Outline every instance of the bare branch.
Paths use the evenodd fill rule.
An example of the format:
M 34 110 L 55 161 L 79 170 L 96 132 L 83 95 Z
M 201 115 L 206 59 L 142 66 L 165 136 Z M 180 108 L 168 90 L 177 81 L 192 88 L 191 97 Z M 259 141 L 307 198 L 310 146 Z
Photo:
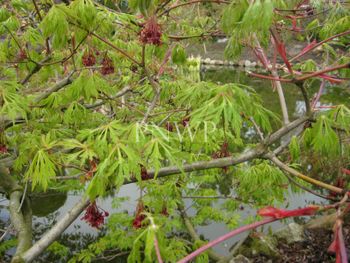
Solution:
M 46 91 L 41 94 L 34 99 L 34 102 L 37 103 L 45 99 L 51 95 L 53 93 L 58 91 L 64 87 L 72 83 L 72 76 L 74 73 L 74 71 L 72 71 L 68 76 L 57 83 Z
M 49 231 L 44 234 L 44 236 L 22 255 L 21 259 L 25 262 L 30 262 L 36 258 L 39 255 L 65 231 L 67 227 L 71 225 L 84 209 L 89 205 L 90 201 L 84 196 L 62 217 L 60 221 L 57 222 Z

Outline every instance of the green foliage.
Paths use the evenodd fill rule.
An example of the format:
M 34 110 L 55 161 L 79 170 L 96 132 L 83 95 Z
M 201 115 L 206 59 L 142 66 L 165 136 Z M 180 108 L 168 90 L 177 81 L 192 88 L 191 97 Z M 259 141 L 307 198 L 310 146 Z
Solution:
M 245 13 L 249 6 L 249 2 L 246 0 L 239 0 L 237 1 L 232 1 L 230 5 L 224 10 L 222 18 L 222 26 L 223 30 L 226 34 L 230 34 L 235 27 L 239 26 L 238 24 L 240 23 Z
M 0 245 L 0 255 L 5 255 L 3 254 L 11 248 L 15 247 L 17 244 L 17 239 L 13 238 L 11 239 L 9 239 L 1 242 Z
M 56 174 L 56 168 L 54 163 L 50 156 L 45 150 L 41 149 L 39 150 L 38 150 L 33 159 L 25 175 L 26 179 L 31 179 L 32 183 L 32 187 L 33 189 L 38 185 L 44 189 L 42 190 L 46 190 L 48 186 L 50 179 L 52 179 Z
M 277 168 L 273 166 L 267 161 L 262 161 L 254 165 L 242 167 L 238 172 L 237 177 L 237 182 L 239 182 L 239 186 L 237 189 L 238 195 L 241 196 L 248 201 L 253 201 L 261 205 L 271 205 L 277 202 L 282 202 L 284 195 L 283 185 L 287 183 L 286 179 L 282 172 Z
M 298 161 L 300 157 L 301 152 L 298 140 L 299 139 L 295 136 L 293 136 L 290 142 L 289 146 L 289 150 L 293 161 Z
M 323 115 L 317 121 L 312 129 L 312 145 L 313 149 L 320 153 L 325 155 L 334 156 L 339 153 L 340 149 L 339 139 L 337 135 L 333 130 L 331 126 L 332 124 L 330 123 L 332 123 L 330 119 Z
M 19 85 L 16 82 L 12 81 L 0 81 L 0 106 L 1 104 L 0 114 L 8 116 L 11 120 L 15 120 L 18 117 L 26 118 L 27 116 L 28 107 L 27 102 L 24 97 L 19 95 L 17 91 L 19 89 Z
M 71 101 L 78 100 L 82 97 L 88 101 L 92 98 L 97 98 L 101 92 L 108 94 L 111 94 L 112 89 L 106 81 L 106 80 L 102 78 L 99 74 L 92 74 L 89 70 L 85 70 L 80 73 L 78 78 L 74 80 L 70 87 L 66 89 L 66 93 L 64 95 L 66 99 Z
M 50 10 L 48 13 L 44 18 L 40 25 L 41 30 L 42 29 L 44 37 L 52 37 L 52 41 L 54 48 L 60 48 L 65 46 L 68 40 L 69 30 L 69 26 L 65 12 L 58 6 L 54 5 Z
M 229 42 L 225 50 L 226 57 L 235 58 L 241 53 L 242 47 L 241 43 L 245 41 L 254 42 L 255 35 L 262 43 L 267 43 L 269 35 L 269 30 L 272 24 L 274 3 L 270 0 L 258 0 L 248 3 L 248 1 L 234 1 L 230 7 L 231 8 L 226 9 L 223 18 L 223 29 L 230 37 Z
M 95 26 L 97 13 L 97 9 L 95 8 L 94 3 L 92 0 L 77 0 L 72 2 L 71 6 L 71 10 L 75 12 L 74 13 L 78 20 L 85 29 L 93 29 Z
M 179 65 L 183 65 L 186 61 L 187 56 L 186 53 L 185 49 L 180 45 L 176 45 L 172 52 L 172 62 L 175 64 Z
M 103 5 L 104 1 L 82 0 L 70 1 L 69 5 L 57 4 L 52 1 L 37 1 L 40 17 L 32 1 L 13 0 L 2 3 L 0 10 L 0 136 L 1 156 L 13 157 L 14 163 L 11 170 L 21 186 L 28 182 L 35 192 L 50 190 L 69 191 L 76 190 L 92 199 L 115 195 L 114 204 L 116 212 L 110 215 L 97 240 L 69 258 L 68 248 L 56 242 L 48 249 L 66 262 L 91 262 L 110 253 L 129 253 L 128 262 L 156 262 L 154 243 L 156 237 L 163 259 L 168 262 L 175 262 L 206 243 L 205 239 L 191 240 L 182 215 L 179 210 L 191 208 L 188 217 L 194 228 L 216 222 L 222 223 L 231 229 L 244 222 L 254 222 L 255 217 L 242 218 L 238 210 L 243 206 L 253 209 L 266 205 L 275 205 L 283 201 L 289 188 L 288 182 L 280 170 L 267 160 L 256 159 L 236 166 L 201 170 L 185 173 L 181 170 L 184 164 L 209 161 L 220 162 L 219 157 L 234 158 L 255 148 L 260 140 L 256 133 L 257 125 L 268 141 L 271 133 L 281 127 L 278 116 L 267 109 L 259 96 L 251 87 L 236 82 L 254 83 L 247 77 L 226 84 L 204 81 L 201 59 L 187 56 L 204 40 L 216 42 L 221 26 L 228 39 L 226 53 L 230 58 L 238 56 L 244 47 L 257 45 L 257 40 L 266 47 L 271 39 L 270 29 L 276 29 L 285 44 L 290 36 L 284 29 L 290 26 L 290 19 L 275 9 L 294 9 L 301 1 L 263 0 L 234 0 L 227 6 L 214 2 L 197 4 L 181 1 L 133 0 Z M 315 114 L 315 122 L 298 137 L 292 138 L 286 155 L 299 165 L 296 169 L 304 169 L 304 148 L 330 160 L 339 159 L 345 167 L 350 149 L 341 139 L 350 134 L 350 111 L 344 104 Z M 306 31 L 297 32 L 304 39 L 325 38 L 349 29 L 349 13 L 340 2 L 312 1 L 319 10 L 330 10 L 329 15 L 318 17 L 307 26 Z M 323 55 L 316 61 L 299 59 L 295 66 L 296 76 L 325 68 L 322 59 L 330 65 L 349 63 L 349 57 L 346 52 L 348 35 L 322 45 Z M 133 221 L 138 214 L 122 211 L 127 202 L 133 203 L 134 199 L 117 196 L 121 186 L 129 181 L 136 181 L 141 193 L 137 201 L 143 204 L 144 219 L 140 228 L 133 227 Z M 156 15 L 162 32 L 153 32 L 154 28 L 147 28 L 149 37 L 161 37 L 162 45 L 143 45 L 140 41 L 140 33 L 149 17 Z M 0 244 L 0 254 L 15 245 L 15 239 Z M 349 68 L 326 74 L 348 78 Z M 206 262 L 210 260 L 206 252 L 196 258 L 196 262 Z M 279 140 L 272 145 L 264 145 L 265 149 L 272 150 L 281 145 Z M 167 176 L 166 172 L 170 173 L 179 168 L 180 174 Z M 67 175 L 81 180 L 60 180 Z M 59 86 L 68 76 L 73 82 Z M 297 96 L 298 91 L 291 85 L 291 94 Z M 156 179 L 146 180 L 151 170 Z M 263 92 L 272 98 L 272 89 Z
M 66 257 L 68 253 L 68 248 L 65 246 L 56 241 L 55 242 L 51 244 L 48 248 L 48 252 L 49 251 L 55 254 L 56 255 L 60 256 L 62 258 Z

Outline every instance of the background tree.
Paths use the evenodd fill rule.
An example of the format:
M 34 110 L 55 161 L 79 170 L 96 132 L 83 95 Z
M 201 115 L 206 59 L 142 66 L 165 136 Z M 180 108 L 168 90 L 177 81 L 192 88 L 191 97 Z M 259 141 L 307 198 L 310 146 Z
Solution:
M 205 243 L 195 231 L 195 227 L 211 220 L 223 222 L 234 229 L 239 221 L 236 212 L 240 203 L 249 203 L 258 208 L 282 202 L 285 190 L 280 185 L 293 182 L 306 189 L 312 184 L 332 192 L 335 201 L 347 194 L 345 185 L 334 186 L 332 178 L 312 178 L 303 174 L 305 167 L 294 168 L 307 155 L 320 156 L 332 164 L 335 174 L 348 173 L 350 146 L 342 141 L 350 132 L 350 110 L 344 105 L 338 105 L 325 112 L 318 112 L 317 103 L 327 82 L 337 85 L 349 81 L 349 36 L 350 20 L 348 4 L 343 1 L 325 1 L 239 0 L 230 2 L 221 0 L 170 1 L 136 0 L 124 2 L 81 0 L 59 2 L 44 0 L 14 0 L 2 2 L 0 13 L 0 61 L 2 65 L 0 73 L 1 135 L 0 189 L 10 201 L 11 222 L 17 233 L 17 248 L 12 262 L 30 262 L 45 250 L 86 209 L 83 218 L 94 227 L 101 228 L 108 213 L 97 206 L 96 201 L 125 184 L 136 182 L 142 190 L 135 215 L 120 213 L 110 215 L 105 235 L 70 261 L 88 261 L 112 247 L 129 253 L 129 262 L 177 261 Z M 244 48 L 250 48 L 265 69 L 265 73 L 249 73 L 254 77 L 271 80 L 272 88 L 276 88 L 283 119 L 265 108 L 257 94 L 249 87 L 236 83 L 222 85 L 202 81 L 189 69 L 199 62 L 187 59 L 185 47 L 189 44 L 225 35 L 230 39 L 225 52 L 229 58 L 236 58 Z M 54 188 L 82 190 L 82 199 L 36 243 L 32 244 L 32 222 L 30 194 Z M 282 83 L 294 83 L 305 99 L 305 115 L 292 121 L 288 115 Z M 231 197 L 219 206 L 214 206 L 216 199 L 194 199 L 195 217 L 189 218 L 184 207 L 184 196 L 217 196 L 217 182 L 229 185 L 226 194 Z M 310 42 L 295 57 L 290 57 L 285 42 L 296 36 Z M 307 88 L 316 79 L 322 79 L 318 94 L 312 99 Z M 271 215 L 274 220 L 289 216 L 304 215 L 305 211 L 282 215 L 262 210 L 259 215 Z M 199 255 L 201 263 L 209 257 L 217 261 L 226 259 L 209 250 Z M 322 47 L 322 62 L 316 62 L 307 56 L 312 50 Z M 246 129 L 255 129 L 257 137 L 248 144 L 244 137 Z M 341 216 L 344 202 L 328 209 L 336 208 Z M 182 238 L 184 231 L 190 235 L 191 244 Z

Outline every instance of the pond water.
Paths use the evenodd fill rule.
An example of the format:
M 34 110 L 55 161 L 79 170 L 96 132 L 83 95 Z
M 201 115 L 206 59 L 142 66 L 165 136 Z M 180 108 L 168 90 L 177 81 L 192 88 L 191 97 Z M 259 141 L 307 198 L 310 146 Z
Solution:
M 278 97 L 277 92 L 272 92 L 270 82 L 258 80 L 249 77 L 244 71 L 235 69 L 225 68 L 216 69 L 204 68 L 201 74 L 203 80 L 223 83 L 236 82 L 253 87 L 262 98 L 265 106 L 269 109 L 275 112 L 280 112 Z M 34 222 L 36 226 L 49 226 L 53 221 L 57 220 L 63 215 L 77 202 L 80 197 L 79 193 L 71 192 L 67 194 L 48 193 L 42 196 L 33 198 L 33 204 Z M 126 211 L 130 214 L 134 213 L 139 195 L 139 190 L 135 184 L 124 185 L 115 196 L 118 197 L 127 197 L 130 199 L 124 202 L 118 210 L 111 208 L 112 198 L 108 198 L 98 201 L 99 206 L 111 212 L 121 210 Z M 289 113 L 292 119 L 301 115 L 305 109 L 305 106 L 297 86 L 291 85 L 284 85 L 285 94 Z M 350 93 L 349 88 L 343 88 L 327 86 L 322 97 L 321 105 L 333 105 L 341 103 L 345 103 L 349 104 Z M 309 202 L 322 203 L 321 199 L 310 194 L 302 192 L 298 194 L 290 192 L 285 197 L 290 202 L 283 205 L 291 209 L 304 206 Z M 229 231 L 224 224 L 213 223 L 206 226 L 202 226 L 197 228 L 199 234 L 210 240 L 216 238 Z M 88 234 L 97 235 L 98 231 L 90 227 L 84 222 L 80 220 L 76 220 L 76 222 L 67 229 L 66 233 L 80 232 L 82 234 Z M 216 251 L 223 254 L 227 254 L 230 247 L 245 235 L 246 232 L 235 238 L 229 240 L 215 247 Z M 246 207 L 242 210 L 238 211 L 243 219 L 251 215 L 255 215 L 256 211 Z M 0 206 L 0 221 L 7 222 L 9 221 L 8 211 Z M 317 91 L 319 83 L 315 82 L 308 90 L 310 98 Z M 275 229 L 281 227 L 281 223 L 275 223 L 271 227 Z M 187 198 L 186 205 L 190 208 L 192 200 Z M 7 206 L 6 202 L 0 198 L 0 205 Z M 188 210 L 189 216 L 196 212 L 192 209 Z

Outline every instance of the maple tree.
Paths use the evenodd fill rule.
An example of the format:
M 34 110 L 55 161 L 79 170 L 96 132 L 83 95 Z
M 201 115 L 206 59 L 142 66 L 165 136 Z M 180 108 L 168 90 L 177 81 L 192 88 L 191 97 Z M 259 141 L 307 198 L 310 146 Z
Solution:
M 93 227 L 106 229 L 105 235 L 70 258 L 69 262 L 89 262 L 96 256 L 112 249 L 128 253 L 128 262 L 187 262 L 195 257 L 201 262 L 228 260 L 212 250 L 211 246 L 237 234 L 286 217 L 308 215 L 336 209 L 335 236 L 329 250 L 337 254 L 337 262 L 347 262 L 342 235 L 342 219 L 348 211 L 346 179 L 340 179 L 348 174 L 350 163 L 350 148 L 346 140 L 350 132 L 350 109 L 345 105 L 335 105 L 324 111 L 317 107 L 326 86 L 348 85 L 350 74 L 349 38 L 350 18 L 349 4 L 345 1 L 281 0 L 195 0 L 189 1 L 155 0 L 105 1 L 83 0 L 67 1 L 35 0 L 12 0 L 1 2 L 0 18 L 0 191 L 9 201 L 9 213 L 17 236 L 4 242 L 1 247 L 15 239 L 16 250 L 11 262 L 31 262 L 41 254 L 78 218 L 85 220 Z M 223 37 L 228 38 L 225 54 L 230 59 L 237 59 L 244 49 L 251 50 L 265 71 L 248 71 L 251 78 L 271 80 L 271 97 L 279 100 L 282 116 L 265 108 L 260 97 L 252 88 L 240 83 L 223 84 L 203 81 L 198 76 L 199 62 L 186 56 L 186 45 Z M 76 190 L 81 192 L 81 200 L 35 243 L 32 239 L 31 194 L 43 192 L 51 189 Z M 134 216 L 122 212 L 110 214 L 97 206 L 97 200 L 129 183 L 137 183 L 142 192 Z M 207 244 L 196 232 L 195 227 L 211 221 L 223 222 L 231 229 L 243 221 L 236 216 L 240 203 L 248 203 L 258 211 L 258 217 L 249 219 L 255 221 Z M 270 206 L 283 203 L 287 185 L 293 185 L 294 190 L 301 188 L 336 203 L 323 207 L 310 207 L 289 211 Z M 304 99 L 305 111 L 302 117 L 291 120 L 284 95 L 284 83 L 293 83 Z M 325 157 L 339 179 L 309 177 L 301 159 Z M 291 56 L 286 43 L 293 38 L 302 39 L 305 46 L 298 54 Z M 225 185 L 228 190 L 222 203 L 216 206 L 217 185 Z M 195 213 L 191 218 L 186 212 L 184 198 L 192 196 Z M 313 97 L 308 88 L 313 83 L 319 83 L 319 91 Z M 245 136 L 247 130 L 254 130 L 254 140 L 249 142 Z M 321 58 L 315 61 L 311 53 L 321 48 Z M 328 190 L 329 196 L 323 195 L 317 188 Z M 259 215 L 272 217 L 259 222 Z M 181 233 L 187 233 L 190 241 L 184 239 Z M 115 203 L 124 202 L 115 197 Z

